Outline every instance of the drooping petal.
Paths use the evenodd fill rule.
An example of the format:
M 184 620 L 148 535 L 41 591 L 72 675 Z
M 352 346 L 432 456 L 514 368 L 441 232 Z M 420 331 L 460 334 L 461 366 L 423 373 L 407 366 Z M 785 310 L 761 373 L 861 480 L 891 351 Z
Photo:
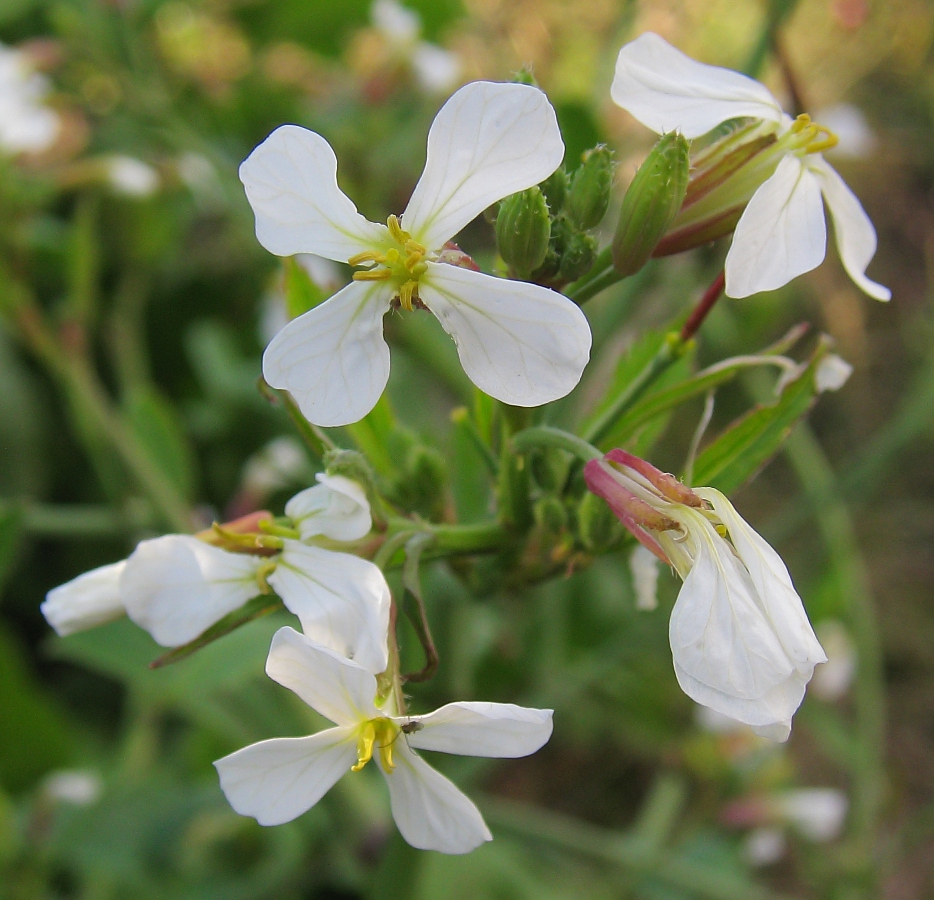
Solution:
M 833 220 L 836 246 L 845 269 L 855 284 L 868 295 L 878 300 L 886 301 L 891 298 L 891 290 L 870 280 L 864 273 L 875 253 L 877 245 L 876 233 L 873 225 L 858 199 L 835 170 L 818 155 L 808 158 L 808 167 L 817 178 Z
M 537 285 L 497 278 L 454 266 L 429 263 L 429 269 L 419 285 L 419 297 L 439 319 L 443 327 L 454 338 L 462 365 L 474 384 L 489 395 L 512 405 L 528 407 L 541 405 L 564 396 L 576 386 L 588 361 L 592 338 L 588 322 L 580 308 L 561 294 Z
M 337 160 L 328 142 L 318 134 L 295 125 L 283 125 L 269 135 L 240 166 L 239 175 L 255 214 L 257 240 L 270 252 L 280 256 L 289 256 L 299 253 L 311 253 L 341 262 L 384 241 L 388 232 L 384 226 L 371 223 L 358 213 L 354 204 L 339 188 L 337 182 Z
M 392 750 L 396 768 L 387 773 L 378 759 L 389 789 L 392 814 L 402 836 L 412 847 L 450 854 L 464 854 L 493 838 L 479 811 L 470 799 L 451 782 L 414 753 L 400 736 Z
M 273 637 L 266 665 L 266 672 L 273 680 L 292 691 L 311 707 L 339 726 L 355 726 L 361 722 L 380 715 L 373 703 L 377 686 L 373 674 L 339 654 L 314 642 L 290 627 L 282 627 Z
M 41 604 L 40 609 L 47 621 L 61 637 L 101 625 L 125 614 L 125 609 L 120 596 L 119 583 L 125 564 L 125 560 L 91 570 L 48 592 L 46 600 Z
M 511 704 L 484 702 L 454 702 L 426 715 L 415 718 L 420 728 L 407 736 L 409 747 L 479 757 L 514 758 L 530 755 L 542 747 L 551 736 L 553 710 L 526 708 Z
M 352 541 L 364 537 L 373 526 L 369 503 L 361 485 L 343 476 L 331 476 L 320 472 L 316 476 L 319 484 L 309 488 L 292 497 L 285 506 L 285 513 L 298 527 L 302 541 L 321 534 L 335 541 Z
M 699 513 L 684 518 L 694 547 L 695 560 L 680 592 L 671 616 L 669 630 L 670 643 L 675 664 L 699 682 L 727 695 L 745 700 L 756 700 L 790 677 L 795 670 L 785 653 L 765 614 L 756 603 L 753 584 L 729 545 Z M 690 694 L 698 702 L 705 703 L 703 699 Z
M 426 166 L 402 218 L 402 227 L 430 250 L 437 250 L 492 203 L 537 184 L 551 175 L 564 158 L 564 147 L 554 111 L 543 91 L 527 85 L 481 82 L 470 83 L 457 91 L 440 110 L 429 131 Z
M 210 626 L 260 593 L 256 572 L 265 559 L 260 557 L 228 552 L 187 535 L 166 535 L 141 542 L 127 561 L 120 580 L 120 594 L 129 617 L 163 646 L 179 646 L 192 640 Z
M 382 319 L 391 298 L 391 290 L 382 282 L 362 282 L 352 282 L 324 303 L 288 323 L 269 343 L 263 357 L 264 379 L 273 387 L 290 391 L 307 420 L 322 426 L 340 426 L 358 421 L 374 407 L 387 383 L 390 367 L 389 349 L 383 337 Z
M 622 47 L 618 56 L 611 94 L 613 101 L 647 127 L 659 134 L 677 130 L 690 140 L 706 133 L 724 121 L 739 117 L 750 117 L 780 123 L 783 115 L 780 105 L 762 84 L 738 72 L 697 62 L 684 54 L 653 33 L 648 32 Z
M 336 782 L 356 762 L 356 744 L 354 728 L 340 727 L 326 730 L 307 737 L 270 739 L 248 746 L 215 762 L 222 789 L 233 809 L 241 815 L 254 817 L 260 825 L 271 826 L 291 821 L 315 805 Z
M 741 518 L 730 502 L 722 493 L 712 488 L 699 488 L 695 491 L 709 502 L 729 532 L 729 537 L 749 575 L 756 590 L 761 607 L 768 617 L 771 628 L 782 644 L 782 648 L 799 672 L 810 677 L 815 665 L 826 661 L 826 656 L 811 626 L 801 600 L 794 587 L 784 562 L 771 546 Z
M 815 175 L 806 169 L 797 157 L 789 154 L 784 157 L 771 177 L 760 186 L 752 197 L 737 224 L 725 264 L 725 295 L 738 298 L 778 288 L 820 264 L 826 252 L 826 229 L 819 183 Z
M 282 599 L 288 609 L 300 618 L 304 634 L 313 641 L 352 659 L 358 664 L 374 674 L 384 671 L 388 663 L 387 637 L 391 599 L 388 585 L 379 567 L 354 555 L 327 550 L 293 541 L 286 541 L 277 569 L 268 577 L 268 581 Z

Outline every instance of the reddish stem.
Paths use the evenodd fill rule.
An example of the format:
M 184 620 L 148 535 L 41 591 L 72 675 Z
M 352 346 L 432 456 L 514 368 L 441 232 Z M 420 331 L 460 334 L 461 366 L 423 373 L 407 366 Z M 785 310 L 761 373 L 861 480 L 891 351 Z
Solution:
M 725 282 L 725 273 L 722 269 L 715 280 L 708 288 L 686 321 L 680 334 L 681 342 L 687 342 L 695 335 L 708 314 L 723 293 Z

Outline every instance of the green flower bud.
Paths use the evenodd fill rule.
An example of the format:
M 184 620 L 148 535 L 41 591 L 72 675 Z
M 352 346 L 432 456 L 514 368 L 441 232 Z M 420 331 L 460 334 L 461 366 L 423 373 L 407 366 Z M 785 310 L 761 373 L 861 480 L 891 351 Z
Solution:
M 529 459 L 531 471 L 536 484 L 544 491 L 559 493 L 564 487 L 568 474 L 570 457 L 565 451 L 548 448 L 530 454 Z
M 535 503 L 533 510 L 534 521 L 542 530 L 554 535 L 559 534 L 565 527 L 567 523 L 567 514 L 563 503 L 556 496 L 544 496 Z
M 543 263 L 548 248 L 551 231 L 551 221 L 546 200 L 538 186 L 508 197 L 501 202 L 496 221 L 496 233 L 498 250 L 504 261 L 524 280 Z
M 560 268 L 560 275 L 566 282 L 573 282 L 584 276 L 592 268 L 597 252 L 596 240 L 591 235 L 581 232 L 576 232 L 571 238 L 561 259 Z
M 583 494 L 577 508 L 577 530 L 580 541 L 588 550 L 597 551 L 608 548 L 622 535 L 622 527 L 605 501 L 588 491 Z
M 564 206 L 567 196 L 569 184 L 568 176 L 563 166 L 559 166 L 549 178 L 539 184 L 547 202 L 552 215 L 559 213 Z
M 585 231 L 595 228 L 603 218 L 608 207 L 615 168 L 612 151 L 604 145 L 600 144 L 584 153 L 582 164 L 574 173 L 567 201 L 567 212 L 572 222 L 578 229 Z
M 647 261 L 679 211 L 688 186 L 689 159 L 689 143 L 681 134 L 673 132 L 662 136 L 635 175 L 624 198 L 613 244 L 614 267 L 620 274 L 627 276 L 639 271 Z

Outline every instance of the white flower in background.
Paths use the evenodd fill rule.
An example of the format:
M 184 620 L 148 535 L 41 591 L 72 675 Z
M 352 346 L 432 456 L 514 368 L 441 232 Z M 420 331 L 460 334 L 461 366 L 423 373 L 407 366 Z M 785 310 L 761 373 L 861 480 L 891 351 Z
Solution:
M 284 283 L 285 279 L 280 275 L 277 286 L 265 296 L 261 310 L 259 325 L 260 338 L 264 344 L 268 344 L 289 322 L 289 315 Z M 293 258 L 306 272 L 314 285 L 326 296 L 336 293 L 346 282 L 340 267 L 333 261 L 313 254 L 298 254 Z
M 242 488 L 252 497 L 265 497 L 290 485 L 308 479 L 310 464 L 301 442 L 291 436 L 280 436 L 272 440 L 248 459 L 244 466 L 241 482 Z
M 771 827 L 762 827 L 750 831 L 743 842 L 743 852 L 748 862 L 755 867 L 761 867 L 771 865 L 779 861 L 785 854 L 787 850 L 787 840 L 782 829 Z
M 159 173 L 151 166 L 136 158 L 123 155 L 114 155 L 107 158 L 105 162 L 107 179 L 113 190 L 125 196 L 137 199 L 144 199 L 153 195 L 158 189 L 160 185 Z
M 512 704 L 471 702 L 451 703 L 426 716 L 398 716 L 389 697 L 381 707 L 377 702 L 377 681 L 370 672 L 286 627 L 275 634 L 266 666 L 267 674 L 337 726 L 307 737 L 271 739 L 246 747 L 216 762 L 222 789 L 236 812 L 256 818 L 261 825 L 278 825 L 292 820 L 312 807 L 348 771 L 358 772 L 373 758 L 388 786 L 393 817 L 404 839 L 417 848 L 456 854 L 467 853 L 492 837 L 477 808 L 461 791 L 414 752 L 419 749 L 482 757 L 514 758 L 532 754 L 548 741 L 552 731 L 552 710 L 526 709 Z
M 815 387 L 818 393 L 837 391 L 845 385 L 853 371 L 853 366 L 837 354 L 827 354 L 820 361 L 815 372 Z
M 613 450 L 602 459 L 592 460 L 584 467 L 588 489 L 606 500 L 616 515 L 641 543 L 677 570 L 684 582 L 671 616 L 669 634 L 676 676 L 683 690 L 695 701 L 746 724 L 762 736 L 782 741 L 790 734 L 791 719 L 800 704 L 816 664 L 827 661 L 781 558 L 738 514 L 724 495 L 713 488 L 689 488 L 642 460 L 620 450 Z
M 833 702 L 842 698 L 849 690 L 857 671 L 857 654 L 853 641 L 844 625 L 837 620 L 825 620 L 818 624 L 817 633 L 828 657 L 828 662 L 817 669 L 811 687 L 814 694 L 826 702 Z
M 53 144 L 59 134 L 60 122 L 57 114 L 42 104 L 49 90 L 48 79 L 35 72 L 25 52 L 0 45 L 0 148 L 10 153 L 43 151 Z
M 103 786 L 101 779 L 96 773 L 88 770 L 57 770 L 48 774 L 42 784 L 43 793 L 52 800 L 59 802 L 77 806 L 87 806 L 96 802 L 101 795 Z
M 357 422 L 373 408 L 389 379 L 389 349 L 382 335 L 382 318 L 395 301 L 403 309 L 425 308 L 432 312 L 455 341 L 465 372 L 481 390 L 511 405 L 536 406 L 566 395 L 578 382 L 589 357 L 591 338 L 588 322 L 578 306 L 560 294 L 540 286 L 498 278 L 438 261 L 445 244 L 493 202 L 541 182 L 560 164 L 564 149 L 554 112 L 544 93 L 528 85 L 475 82 L 457 91 L 440 110 L 429 131 L 426 167 L 400 220 L 390 215 L 387 226 L 367 222 L 337 186 L 335 153 L 321 135 L 293 125 L 281 126 L 256 148 L 239 171 L 256 218 L 256 237 L 267 250 L 284 257 L 306 252 L 365 268 L 355 273 L 353 281 L 328 300 L 288 324 L 269 344 L 263 358 L 263 374 L 270 386 L 291 391 L 306 418 L 317 425 L 334 426 Z
M 820 153 L 836 144 L 836 137 L 826 128 L 811 122 L 809 116 L 789 117 L 764 85 L 738 72 L 695 62 L 653 33 L 647 33 L 621 48 L 611 91 L 613 101 L 658 134 L 677 130 L 690 140 L 705 134 L 728 120 L 748 118 L 760 121 L 756 136 L 774 135 L 775 141 L 759 155 L 775 169 L 754 192 L 737 223 L 725 266 L 727 296 L 738 298 L 781 287 L 795 277 L 816 267 L 825 257 L 826 233 L 823 200 L 831 212 L 838 251 L 847 273 L 858 287 L 877 300 L 889 300 L 890 290 L 869 280 L 864 273 L 877 247 L 875 229 L 855 195 Z
M 839 103 L 816 112 L 813 117 L 839 138 L 838 144 L 825 152 L 836 158 L 865 159 L 873 155 L 878 145 L 878 139 L 868 123 L 864 114 L 857 106 L 849 103 Z
M 651 611 L 657 608 L 658 604 L 657 595 L 657 587 L 659 572 L 659 560 L 653 552 L 641 544 L 637 544 L 631 553 L 629 558 L 635 594 L 635 605 L 638 610 Z
M 126 613 L 120 596 L 119 583 L 126 561 L 121 561 L 85 572 L 74 579 L 49 591 L 40 609 L 46 619 L 59 636 L 65 636 L 101 625 L 121 617 Z
M 833 840 L 839 836 L 842 831 L 848 808 L 848 799 L 842 791 L 832 788 L 801 788 L 783 792 L 770 798 L 770 806 L 775 817 L 791 825 L 810 841 L 817 842 L 825 842 Z

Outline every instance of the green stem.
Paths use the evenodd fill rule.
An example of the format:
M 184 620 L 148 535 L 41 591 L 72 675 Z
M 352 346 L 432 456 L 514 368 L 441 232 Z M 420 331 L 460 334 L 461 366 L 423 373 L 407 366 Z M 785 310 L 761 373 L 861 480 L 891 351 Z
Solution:
M 514 449 L 520 452 L 525 452 L 541 448 L 552 448 L 567 451 L 584 462 L 602 457 L 603 453 L 591 444 L 581 438 L 557 428 L 549 426 L 537 426 L 520 431 L 512 437 L 511 442 Z
M 61 505 L 38 503 L 27 503 L 22 509 L 24 530 L 36 536 L 75 537 L 116 537 L 125 535 L 128 527 L 138 527 L 147 524 L 144 520 L 135 521 L 108 506 L 87 504 Z
M 286 391 L 274 389 L 260 376 L 257 383 L 258 389 L 262 396 L 273 404 L 281 402 L 299 434 L 312 454 L 319 463 L 323 462 L 325 454 L 330 450 L 336 449 L 336 444 L 319 428 L 308 421 L 304 416 L 292 396 Z
M 576 283 L 565 291 L 566 295 L 577 304 L 581 305 L 607 288 L 627 277 L 620 274 L 611 266 L 592 279 L 587 280 L 585 284 Z

